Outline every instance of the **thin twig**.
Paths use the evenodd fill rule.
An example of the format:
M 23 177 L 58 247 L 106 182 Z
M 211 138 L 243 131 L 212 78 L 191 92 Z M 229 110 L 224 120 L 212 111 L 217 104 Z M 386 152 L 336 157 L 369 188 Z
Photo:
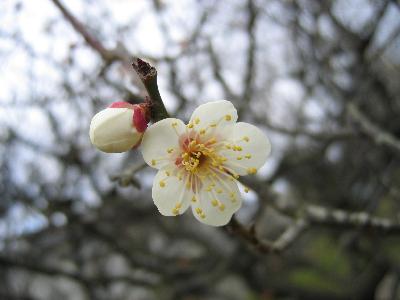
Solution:
M 257 12 L 257 8 L 254 3 L 254 0 L 248 0 L 247 6 L 248 14 L 247 30 L 248 34 L 248 44 L 246 65 L 245 76 L 244 80 L 245 86 L 243 92 L 242 97 L 245 101 L 243 102 L 248 102 L 251 98 L 253 90 L 253 79 L 255 75 L 256 37 L 256 22 L 258 13 Z
M 352 118 L 355 121 L 359 124 L 362 131 L 367 135 L 371 137 L 376 144 L 381 145 L 385 145 L 395 150 L 400 153 L 400 141 L 396 137 L 382 129 L 376 125 L 370 120 L 352 103 L 350 103 L 347 108 L 349 114 Z
M 111 175 L 110 178 L 111 181 L 117 181 L 119 185 L 125 187 L 129 185 L 132 185 L 139 189 L 141 188 L 141 185 L 139 181 L 134 176 L 135 173 L 141 170 L 147 166 L 147 164 L 143 162 L 142 163 L 134 165 L 124 170 L 119 174 Z
M 151 119 L 155 122 L 169 117 L 168 113 L 165 107 L 160 94 L 157 83 L 157 72 L 156 68 L 152 66 L 148 63 L 144 61 L 139 58 L 134 58 L 132 65 L 145 87 L 151 100 Z
M 238 235 L 262 253 L 280 253 L 287 249 L 301 234 L 305 230 L 308 228 L 308 223 L 303 219 L 298 220 L 291 226 L 274 242 L 263 239 L 258 238 L 254 226 L 248 229 L 233 217 L 231 221 L 227 226 L 229 230 Z
M 329 209 L 324 207 L 313 205 L 309 205 L 304 208 L 303 216 L 297 220 L 283 232 L 279 238 L 272 242 L 258 237 L 254 226 L 247 228 L 233 217 L 231 221 L 227 226 L 230 231 L 237 235 L 250 244 L 261 253 L 282 253 L 287 249 L 302 235 L 304 231 L 312 227 L 327 227 L 331 229 L 361 229 L 365 232 L 377 233 L 386 235 L 395 234 L 400 234 L 400 221 L 392 221 L 388 219 L 375 217 L 365 212 L 348 212 L 343 210 L 333 209 Z
M 117 54 L 113 51 L 106 49 L 100 41 L 86 29 L 85 25 L 80 22 L 59 0 L 51 0 L 59 9 L 63 15 L 69 22 L 77 32 L 79 32 L 88 44 L 97 52 L 102 56 L 105 61 L 110 62 L 119 58 Z
M 215 78 L 223 88 L 224 92 L 229 99 L 237 98 L 229 85 L 223 76 L 221 72 L 221 66 L 218 58 L 217 55 L 214 50 L 211 40 L 208 40 L 207 50 L 210 57 L 213 73 Z
M 337 209 L 330 209 L 314 205 L 310 205 L 305 208 L 305 217 L 312 225 L 329 226 L 330 228 L 353 229 L 362 229 L 375 232 L 375 233 L 388 234 L 400 234 L 400 221 L 394 221 L 384 218 L 379 218 L 365 212 L 349 212 Z
M 368 60 L 372 62 L 373 61 L 379 58 L 385 51 L 387 49 L 393 44 L 393 42 L 397 40 L 397 39 L 400 35 L 400 27 L 399 25 L 395 31 L 394 29 L 388 38 L 387 38 L 385 42 L 383 42 L 381 46 L 378 47 L 373 53 L 368 56 Z

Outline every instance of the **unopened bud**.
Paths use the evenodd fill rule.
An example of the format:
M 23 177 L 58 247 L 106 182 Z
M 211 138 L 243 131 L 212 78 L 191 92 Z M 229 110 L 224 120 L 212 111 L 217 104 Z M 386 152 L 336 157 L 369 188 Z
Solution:
M 139 145 L 143 134 L 147 127 L 148 119 L 148 104 L 143 104 L 133 105 L 126 102 L 115 102 L 112 105 L 96 114 L 92 119 L 90 126 L 90 137 L 91 143 L 101 151 L 109 153 L 118 153 L 127 151 Z

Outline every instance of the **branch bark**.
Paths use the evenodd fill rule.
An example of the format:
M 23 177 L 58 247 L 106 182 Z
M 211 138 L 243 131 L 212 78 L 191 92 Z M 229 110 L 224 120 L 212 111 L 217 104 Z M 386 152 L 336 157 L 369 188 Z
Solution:
M 324 207 L 313 205 L 309 205 L 304 208 L 303 215 L 284 231 L 278 239 L 274 241 L 269 241 L 265 239 L 260 239 L 256 233 L 255 226 L 248 228 L 233 218 L 226 228 L 237 235 L 251 245 L 261 253 L 271 253 L 280 254 L 290 247 L 305 231 L 313 227 L 326 227 L 332 229 L 339 229 L 343 230 L 352 229 L 362 229 L 371 233 L 388 235 L 393 234 L 400 234 L 400 221 L 392 221 L 388 219 L 375 217 L 365 212 L 349 212 L 337 209 L 332 210 Z
M 254 226 L 253 226 L 248 229 L 242 224 L 233 217 L 231 221 L 227 226 L 228 230 L 239 236 L 244 240 L 250 244 L 261 253 L 280 253 L 287 249 L 301 234 L 301 233 L 307 229 L 309 224 L 306 220 L 302 219 L 297 220 L 295 223 L 286 230 L 284 232 L 277 240 L 273 242 L 263 239 L 258 238 Z
M 157 70 L 152 66 L 148 63 L 144 61 L 139 58 L 134 58 L 132 65 L 145 87 L 151 100 L 151 119 L 155 122 L 170 117 L 165 107 L 158 89 L 157 78 Z
M 399 153 L 400 153 L 400 141 L 394 136 L 376 125 L 370 120 L 361 112 L 357 106 L 352 103 L 350 103 L 347 107 L 348 112 L 352 119 L 359 124 L 362 131 L 364 133 L 373 139 L 374 142 L 379 145 L 384 145 L 389 147 Z
M 73 27 L 77 32 L 79 32 L 88 44 L 91 47 L 102 56 L 104 60 L 108 62 L 112 62 L 120 57 L 113 51 L 106 49 L 99 40 L 86 29 L 85 25 L 78 20 L 59 0 L 51 0 Z

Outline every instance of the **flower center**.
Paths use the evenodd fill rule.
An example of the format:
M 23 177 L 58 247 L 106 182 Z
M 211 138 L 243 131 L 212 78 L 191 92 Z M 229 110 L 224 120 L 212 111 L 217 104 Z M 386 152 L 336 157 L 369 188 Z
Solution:
M 219 167 L 227 160 L 225 157 L 218 155 L 217 151 L 217 141 L 215 137 L 209 139 L 205 141 L 201 141 L 198 137 L 190 137 L 187 136 L 182 139 L 181 144 L 182 153 L 180 158 L 176 162 L 177 165 L 182 165 L 186 171 L 193 174 L 202 173 L 206 173 L 210 167 Z
M 182 155 L 182 164 L 186 170 L 192 173 L 196 173 L 200 164 L 201 161 L 200 158 L 203 158 L 201 152 L 193 153 L 184 152 Z
M 181 155 L 181 163 L 185 170 L 191 173 L 197 173 L 203 165 L 207 162 L 207 158 L 214 150 L 208 147 L 197 138 L 189 137 L 185 137 L 182 142 L 181 147 L 183 151 Z

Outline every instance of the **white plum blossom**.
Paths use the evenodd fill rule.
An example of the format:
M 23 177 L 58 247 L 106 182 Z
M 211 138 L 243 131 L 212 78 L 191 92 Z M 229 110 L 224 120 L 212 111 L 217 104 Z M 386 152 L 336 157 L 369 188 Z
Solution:
M 150 126 L 144 134 L 142 144 L 142 152 L 144 160 L 152 167 L 158 169 L 152 188 L 152 196 L 154 202 L 161 214 L 168 216 L 174 216 L 182 214 L 191 206 L 194 215 L 199 221 L 212 226 L 222 226 L 228 223 L 233 215 L 241 206 L 242 201 L 238 185 L 239 176 L 256 173 L 259 168 L 264 164 L 271 151 L 271 146 L 269 140 L 261 130 L 250 124 L 242 122 L 237 122 L 237 112 L 231 102 L 223 100 L 201 104 L 193 113 L 188 125 L 185 125 L 181 120 L 173 118 L 164 119 Z
M 133 105 L 126 102 L 115 102 L 107 108 L 96 114 L 92 119 L 90 126 L 90 137 L 91 143 L 103 152 L 112 153 L 118 153 L 127 151 L 140 144 L 143 134 L 147 127 L 148 122 L 146 117 L 147 109 L 146 104 Z

